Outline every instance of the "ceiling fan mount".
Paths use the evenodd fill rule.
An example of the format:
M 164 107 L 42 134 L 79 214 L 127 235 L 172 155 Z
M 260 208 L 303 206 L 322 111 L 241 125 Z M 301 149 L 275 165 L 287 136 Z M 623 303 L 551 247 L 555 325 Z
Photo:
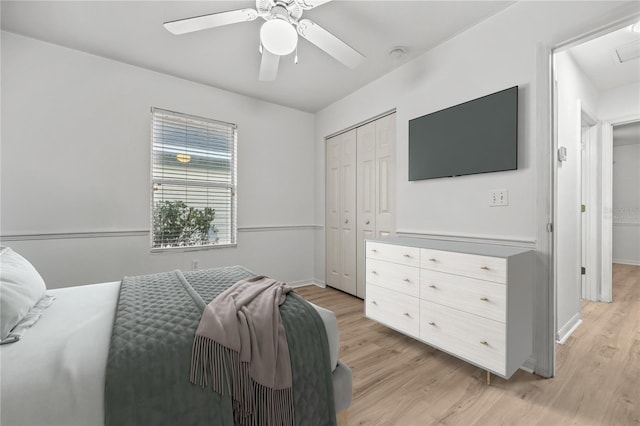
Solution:
M 259 16 L 263 17 L 266 20 L 275 18 L 284 19 L 294 25 L 301 17 L 303 13 L 303 9 L 296 0 L 293 0 L 288 3 L 282 0 L 256 0 L 256 8 Z
M 350 68 L 355 68 L 364 60 L 364 56 L 313 21 L 306 19 L 301 19 L 303 12 L 326 3 L 331 0 L 256 0 L 256 9 L 247 8 L 176 20 L 164 23 L 164 27 L 172 33 L 178 35 L 236 23 L 252 21 L 260 17 L 265 20 L 260 29 L 260 52 L 262 56 L 259 77 L 263 81 L 275 80 L 280 58 L 293 52 L 297 46 L 298 35 L 315 45 L 337 60 Z

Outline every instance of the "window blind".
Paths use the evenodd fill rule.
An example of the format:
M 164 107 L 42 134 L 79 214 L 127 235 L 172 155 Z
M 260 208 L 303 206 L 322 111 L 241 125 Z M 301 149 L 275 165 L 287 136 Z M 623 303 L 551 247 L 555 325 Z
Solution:
M 236 244 L 236 160 L 237 128 L 235 124 L 159 109 L 152 108 L 152 243 L 152 249 L 163 249 L 179 247 L 193 247 Z

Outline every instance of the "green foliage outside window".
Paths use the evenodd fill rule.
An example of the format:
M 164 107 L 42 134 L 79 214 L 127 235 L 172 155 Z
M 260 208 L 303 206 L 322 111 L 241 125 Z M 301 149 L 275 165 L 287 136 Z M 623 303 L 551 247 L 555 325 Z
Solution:
M 215 211 L 212 207 L 207 207 L 200 209 L 188 206 L 184 201 L 157 201 L 153 213 L 153 247 L 159 248 L 191 246 L 215 244 L 217 231 L 213 223 L 215 216 Z

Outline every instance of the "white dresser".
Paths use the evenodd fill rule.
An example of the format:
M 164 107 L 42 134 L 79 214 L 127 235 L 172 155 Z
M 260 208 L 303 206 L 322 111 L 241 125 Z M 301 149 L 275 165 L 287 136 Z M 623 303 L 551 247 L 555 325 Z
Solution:
M 366 282 L 365 315 L 371 319 L 478 366 L 507 380 L 532 355 L 532 308 L 534 252 L 528 249 L 485 244 L 465 243 L 424 239 L 391 238 L 382 240 L 366 240 Z

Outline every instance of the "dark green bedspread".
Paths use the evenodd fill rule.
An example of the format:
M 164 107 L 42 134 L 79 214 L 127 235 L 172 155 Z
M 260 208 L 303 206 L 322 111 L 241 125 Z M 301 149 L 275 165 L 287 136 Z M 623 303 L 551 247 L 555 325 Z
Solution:
M 138 425 L 233 425 L 232 403 L 228 395 L 222 396 L 212 391 L 190 383 L 189 378 L 192 343 L 204 306 L 237 281 L 256 275 L 244 267 L 235 266 L 183 273 L 178 271 L 134 277 L 125 277 L 122 282 L 107 361 L 105 393 L 105 422 L 107 426 Z M 324 325 L 314 308 L 292 291 L 280 308 L 289 346 L 293 381 L 295 425 L 335 425 L 335 410 L 328 346 Z

